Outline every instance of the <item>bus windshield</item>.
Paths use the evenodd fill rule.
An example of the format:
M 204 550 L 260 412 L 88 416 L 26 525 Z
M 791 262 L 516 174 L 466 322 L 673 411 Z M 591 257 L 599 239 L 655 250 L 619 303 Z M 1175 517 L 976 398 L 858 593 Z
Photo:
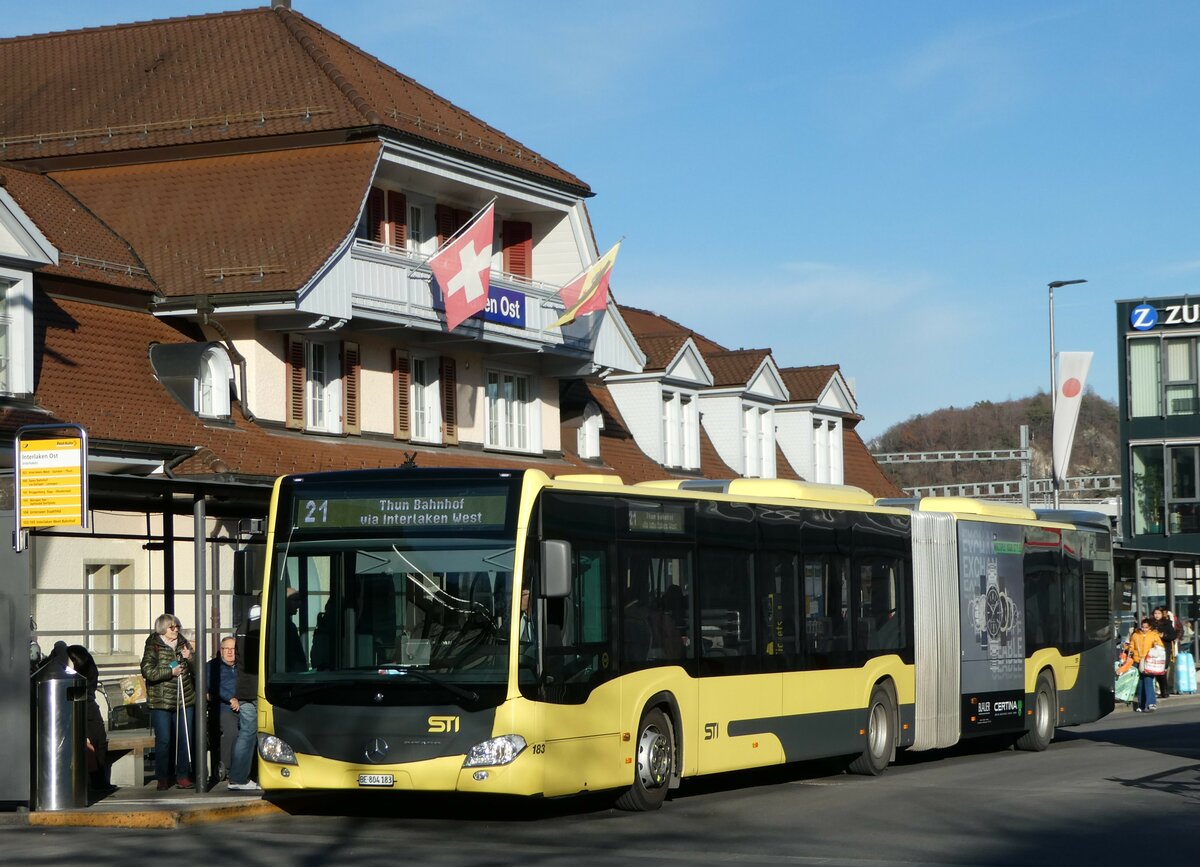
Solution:
M 511 599 L 514 546 L 501 540 L 457 535 L 452 538 L 410 538 L 307 539 L 276 548 L 266 672 L 270 685 L 363 682 L 386 678 L 393 684 L 406 675 L 411 682 L 445 687 L 449 692 L 464 692 L 457 684 L 502 685 L 507 676 L 508 620 Z

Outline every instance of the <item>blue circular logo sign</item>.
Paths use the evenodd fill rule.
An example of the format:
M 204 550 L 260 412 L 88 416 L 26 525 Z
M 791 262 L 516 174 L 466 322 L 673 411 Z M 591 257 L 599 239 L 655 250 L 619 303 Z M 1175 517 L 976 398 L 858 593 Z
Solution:
M 1135 330 L 1144 331 L 1152 329 L 1157 323 L 1158 315 L 1156 308 L 1148 304 L 1141 304 L 1133 309 L 1130 316 L 1130 324 Z

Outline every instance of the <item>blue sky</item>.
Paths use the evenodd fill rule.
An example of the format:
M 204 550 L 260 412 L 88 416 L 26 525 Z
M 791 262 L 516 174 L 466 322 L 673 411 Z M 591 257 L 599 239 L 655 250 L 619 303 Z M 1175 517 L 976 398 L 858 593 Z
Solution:
M 1056 348 L 1096 353 L 1089 382 L 1104 397 L 1117 399 L 1115 299 L 1198 292 L 1200 240 L 1197 236 L 1200 52 L 1200 5 L 1192 2 L 921 2 L 605 0 L 603 4 L 528 1 L 518 6 L 477 0 L 295 0 L 293 7 L 581 177 L 597 193 L 588 205 L 601 250 L 624 237 L 612 284 L 620 302 L 661 312 L 730 347 L 771 347 L 782 366 L 837 363 L 856 386 L 866 439 L 919 412 L 1026 396 L 1049 387 L 1047 282 L 1085 277 L 1090 283 L 1056 291 Z M 244 8 L 253 3 L 216 0 L 57 0 L 41 4 L 5 3 L 0 36 Z

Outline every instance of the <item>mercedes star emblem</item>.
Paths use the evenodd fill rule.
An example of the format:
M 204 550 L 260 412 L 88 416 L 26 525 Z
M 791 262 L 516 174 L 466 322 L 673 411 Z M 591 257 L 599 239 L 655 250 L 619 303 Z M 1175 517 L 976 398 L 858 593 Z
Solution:
M 389 750 L 389 746 L 386 740 L 377 737 L 368 743 L 365 748 L 365 758 L 372 763 L 382 763 L 386 758 Z

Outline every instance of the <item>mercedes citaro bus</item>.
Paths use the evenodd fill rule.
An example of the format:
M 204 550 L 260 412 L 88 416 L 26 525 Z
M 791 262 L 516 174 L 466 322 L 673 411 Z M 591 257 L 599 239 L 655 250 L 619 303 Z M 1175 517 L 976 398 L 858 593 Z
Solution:
M 987 734 L 1032 751 L 1047 748 L 1057 727 L 1096 720 L 1113 708 L 1112 557 L 1107 519 L 1092 513 L 1046 512 L 961 498 L 878 501 L 859 488 L 778 480 L 675 480 L 627 485 L 615 476 L 548 476 L 539 471 L 397 470 L 296 474 L 276 481 L 268 531 L 259 664 L 259 778 L 267 791 L 376 789 L 544 796 L 611 790 L 624 809 L 653 810 L 684 777 L 843 755 L 854 772 L 879 775 L 901 749 L 928 751 Z

